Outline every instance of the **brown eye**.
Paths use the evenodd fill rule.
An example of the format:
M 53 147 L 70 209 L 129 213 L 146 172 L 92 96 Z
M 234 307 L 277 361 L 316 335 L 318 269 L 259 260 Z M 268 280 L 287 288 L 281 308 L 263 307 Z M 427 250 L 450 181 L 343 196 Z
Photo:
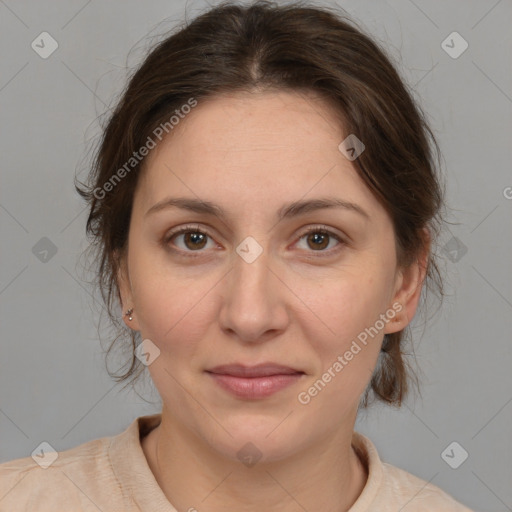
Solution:
M 209 238 L 210 238 L 208 234 L 197 228 L 192 226 L 185 226 L 169 234 L 164 241 L 165 245 L 172 245 L 176 246 L 178 251 L 185 252 L 199 252 L 206 247 Z M 174 239 L 175 242 L 171 243 Z M 180 244 L 180 238 L 182 242 Z
M 316 227 L 311 227 L 306 232 L 301 235 L 300 240 L 305 239 L 307 247 L 305 248 L 311 252 L 330 253 L 337 250 L 343 243 L 340 237 L 334 233 L 324 228 Z M 332 249 L 327 249 L 333 240 L 337 242 Z
M 311 243 L 310 247 L 317 249 L 325 249 L 328 245 L 329 240 L 328 239 L 329 235 L 324 233 L 318 232 L 314 232 L 316 233 L 308 234 L 307 237 L 308 243 Z
M 183 226 L 165 237 L 163 241 L 164 246 L 169 247 L 172 251 L 182 255 L 192 257 L 201 255 L 207 247 L 209 238 L 213 245 L 210 249 L 215 247 L 213 240 L 207 233 L 203 231 L 197 226 Z M 344 244 L 343 240 L 335 233 L 322 227 L 311 227 L 299 237 L 299 242 L 304 239 L 306 244 L 302 249 L 309 253 L 316 252 L 315 256 L 327 256 L 341 248 Z
M 206 237 L 208 236 L 203 233 L 199 232 L 188 232 L 184 234 L 184 243 L 187 248 L 191 248 L 192 250 L 199 249 L 203 248 L 206 244 Z

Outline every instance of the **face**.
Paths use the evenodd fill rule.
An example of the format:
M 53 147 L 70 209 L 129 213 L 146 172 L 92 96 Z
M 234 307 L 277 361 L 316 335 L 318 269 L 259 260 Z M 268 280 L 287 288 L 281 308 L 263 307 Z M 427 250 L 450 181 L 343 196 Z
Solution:
M 282 458 L 353 428 L 360 399 L 374 371 L 384 334 L 402 330 L 415 314 L 423 275 L 413 266 L 407 272 L 397 269 L 393 226 L 390 217 L 358 176 L 352 164 L 337 147 L 347 136 L 327 105 L 313 97 L 290 92 L 222 95 L 201 103 L 148 155 L 134 198 L 127 253 L 119 279 L 124 310 L 134 307 L 133 320 L 126 323 L 161 352 L 147 368 L 162 399 L 164 418 L 182 431 L 190 433 L 233 460 L 241 447 L 251 440 L 268 460 Z M 233 364 L 252 366 L 268 362 L 294 369 L 298 374 L 249 380 L 209 373 L 215 366 Z M 169 204 L 176 198 L 213 203 L 221 214 Z M 353 206 L 285 209 L 293 202 L 333 200 Z

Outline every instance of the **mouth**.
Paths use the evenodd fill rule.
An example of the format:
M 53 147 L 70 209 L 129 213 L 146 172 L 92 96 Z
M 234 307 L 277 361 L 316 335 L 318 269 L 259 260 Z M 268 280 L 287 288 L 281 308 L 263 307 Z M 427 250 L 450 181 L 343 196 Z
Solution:
M 279 391 L 297 382 L 306 373 L 302 371 L 294 368 L 273 363 L 265 363 L 255 366 L 246 366 L 241 364 L 219 365 L 205 372 L 224 390 L 229 392 L 239 398 L 250 399 L 261 399 L 270 396 Z
M 271 363 L 263 363 L 258 365 L 250 366 L 236 363 L 234 364 L 230 364 L 217 366 L 207 371 L 207 372 L 216 374 L 229 375 L 236 377 L 256 378 L 277 375 L 305 374 L 303 371 L 287 366 Z

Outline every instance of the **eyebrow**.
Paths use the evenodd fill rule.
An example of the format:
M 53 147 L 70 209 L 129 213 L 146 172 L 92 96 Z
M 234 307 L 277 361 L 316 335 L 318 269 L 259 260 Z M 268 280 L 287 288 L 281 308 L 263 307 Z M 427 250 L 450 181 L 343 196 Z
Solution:
M 369 215 L 360 205 L 338 198 L 327 197 L 308 200 L 302 200 L 289 203 L 281 207 L 277 212 L 277 220 L 289 219 L 301 215 L 322 209 L 333 208 L 338 208 L 357 213 L 367 219 L 371 219 Z M 226 220 L 227 216 L 226 212 L 218 205 L 209 201 L 183 197 L 178 197 L 174 198 L 166 198 L 152 206 L 145 214 L 145 216 L 170 208 L 175 207 L 201 214 L 213 215 L 224 221 Z

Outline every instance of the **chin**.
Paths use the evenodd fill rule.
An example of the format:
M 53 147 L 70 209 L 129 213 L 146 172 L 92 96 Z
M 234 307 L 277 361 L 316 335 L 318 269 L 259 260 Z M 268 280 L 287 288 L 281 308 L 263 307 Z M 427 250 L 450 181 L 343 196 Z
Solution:
M 304 430 L 295 430 L 291 416 L 284 420 L 287 414 L 265 415 L 244 413 L 223 421 L 222 425 L 226 430 L 220 427 L 215 430 L 215 435 L 211 435 L 211 429 L 209 429 L 208 443 L 223 456 L 231 460 L 241 462 L 249 467 L 253 464 L 278 461 L 294 454 L 302 445 L 307 444 Z

